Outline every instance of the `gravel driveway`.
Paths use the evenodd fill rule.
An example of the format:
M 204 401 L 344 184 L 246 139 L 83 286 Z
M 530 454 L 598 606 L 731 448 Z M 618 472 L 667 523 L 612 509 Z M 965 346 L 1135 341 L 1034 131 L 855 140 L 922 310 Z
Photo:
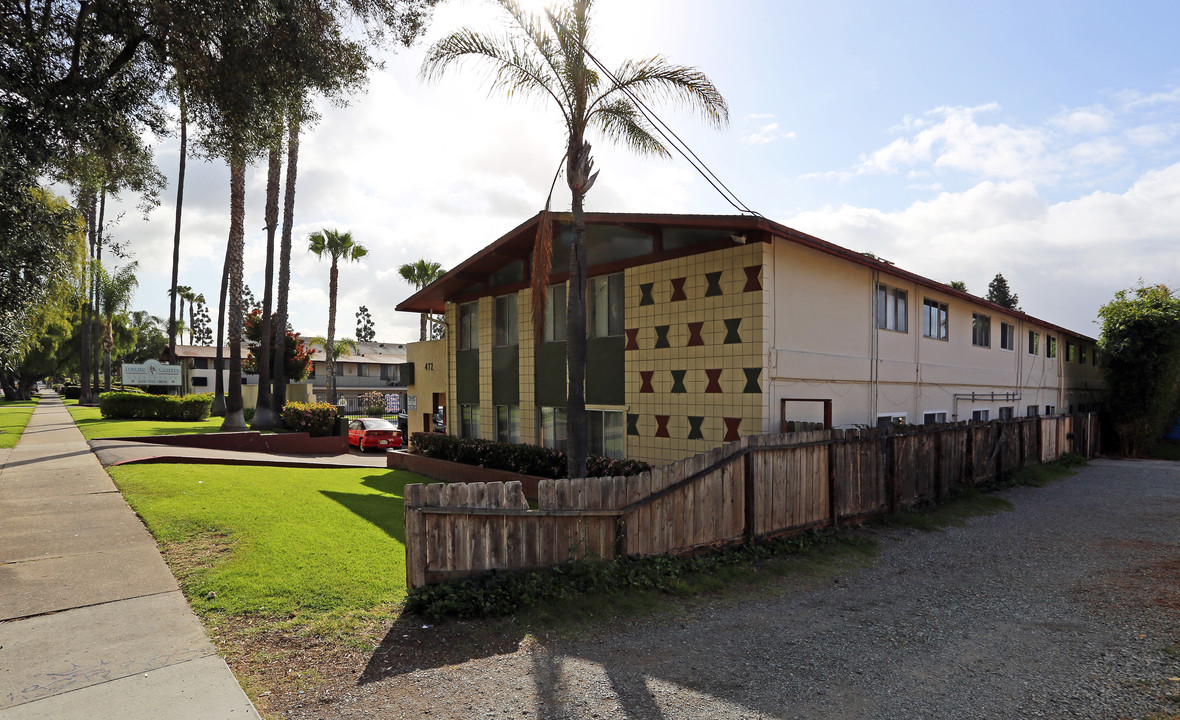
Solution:
M 1043 488 L 1018 487 L 1002 493 L 1016 508 L 943 532 L 879 531 L 881 557 L 871 567 L 793 592 L 703 604 L 683 616 L 617 623 L 599 636 L 549 642 L 531 641 L 485 657 L 358 682 L 355 675 L 276 707 L 284 716 L 304 718 L 627 718 L 633 720 L 740 718 L 1180 718 L 1180 462 L 1098 460 L 1071 477 Z

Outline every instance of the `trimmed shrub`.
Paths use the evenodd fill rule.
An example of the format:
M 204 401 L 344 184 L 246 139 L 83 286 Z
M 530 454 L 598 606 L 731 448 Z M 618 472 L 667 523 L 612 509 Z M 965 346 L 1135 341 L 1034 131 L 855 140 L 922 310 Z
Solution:
M 290 402 L 285 404 L 281 415 L 283 420 L 292 431 L 301 432 L 307 432 L 313 436 L 327 436 L 332 434 L 337 416 L 337 408 L 329 403 L 306 403 Z
M 359 396 L 358 400 L 361 407 L 367 415 L 381 416 L 385 413 L 386 403 L 385 395 L 377 391 L 369 391 Z
M 565 453 L 535 445 L 504 443 L 483 439 L 459 438 L 437 433 L 420 433 L 411 434 L 411 445 L 414 450 L 428 457 L 492 469 L 502 470 L 547 478 L 558 479 L 566 477 L 567 459 Z M 626 459 L 613 459 L 589 454 L 587 461 L 587 474 L 591 477 L 607 477 L 636 475 L 650 469 L 649 465 L 642 461 Z
M 208 419 L 213 399 L 212 394 L 197 394 L 180 397 L 165 395 L 152 395 L 139 392 L 120 392 L 102 393 L 99 397 L 99 407 L 102 417 L 112 419 L 143 419 L 173 421 L 198 421 Z
M 66 385 L 64 388 L 64 399 L 73 399 L 75 400 L 80 399 L 81 390 L 80 386 L 74 385 Z

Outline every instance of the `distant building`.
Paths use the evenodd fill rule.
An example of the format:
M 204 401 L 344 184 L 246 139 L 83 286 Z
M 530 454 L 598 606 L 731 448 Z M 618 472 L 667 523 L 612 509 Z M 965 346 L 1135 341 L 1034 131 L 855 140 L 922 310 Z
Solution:
M 1010 310 L 884 262 L 759 217 L 587 213 L 588 297 L 588 362 L 586 384 L 590 452 L 663 464 L 702 452 L 745 435 L 778 432 L 789 421 L 823 422 L 835 426 L 941 422 L 1061 413 L 1094 407 L 1103 384 L 1094 339 L 1021 312 Z M 535 215 L 397 306 L 398 311 L 446 313 L 448 378 L 445 399 L 451 434 L 564 447 L 566 439 L 565 304 L 571 218 L 557 214 L 543 337 L 535 337 L 531 320 L 530 258 L 538 221 Z

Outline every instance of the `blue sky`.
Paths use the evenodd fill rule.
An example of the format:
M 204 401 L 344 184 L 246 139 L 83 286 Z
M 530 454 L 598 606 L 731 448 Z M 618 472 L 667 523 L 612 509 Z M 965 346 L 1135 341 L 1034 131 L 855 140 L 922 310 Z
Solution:
M 1026 312 L 1095 337 L 1097 307 L 1139 279 L 1180 285 L 1180 54 L 1174 49 L 1180 3 L 1021 2 L 1017 3 L 598 0 L 594 49 L 607 64 L 658 53 L 707 72 L 731 104 L 731 124 L 720 132 L 671 107 L 660 113 L 745 203 L 769 218 L 856 250 L 871 251 L 915 272 L 944 281 L 959 279 L 980 295 L 995 272 L 1004 272 Z M 396 265 L 423 257 L 453 266 L 539 209 L 564 147 L 559 117 L 541 102 L 488 97 L 478 72 L 454 73 L 426 87 L 416 77 L 424 45 L 389 56 L 385 70 L 374 72 L 367 92 L 342 109 L 324 105 L 322 122 L 303 136 L 293 286 L 293 325 L 307 334 L 325 333 L 327 268 L 304 252 L 306 235 L 325 226 L 348 230 L 371 251 L 362 264 L 343 269 L 338 332 L 350 336 L 358 304 L 373 310 L 379 339 L 401 342 L 417 339 L 418 319 L 391 310 L 412 291 L 396 274 Z M 731 213 L 731 208 L 683 162 L 638 158 L 595 142 L 599 181 L 586 200 L 590 211 Z M 181 283 L 213 297 L 228 227 L 228 177 L 222 165 L 189 162 Z M 173 187 L 146 222 L 130 210 L 114 233 L 129 242 L 140 263 L 139 307 L 166 316 Z M 251 173 L 248 207 L 248 283 L 260 290 L 264 168 Z M 440 7 L 426 42 L 462 25 L 496 29 L 480 0 L 457 0 Z M 158 162 L 170 178 L 175 174 L 176 141 L 157 143 Z M 568 208 L 567 194 L 556 196 L 556 208 Z

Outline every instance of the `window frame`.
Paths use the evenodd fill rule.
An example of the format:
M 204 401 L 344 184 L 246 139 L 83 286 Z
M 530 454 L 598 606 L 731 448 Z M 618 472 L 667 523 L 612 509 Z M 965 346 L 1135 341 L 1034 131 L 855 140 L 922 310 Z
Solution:
M 949 304 L 930 298 L 923 298 L 923 337 L 943 341 L 949 341 Z M 933 327 L 932 322 L 937 323 L 937 327 Z
M 1015 406 L 1002 406 L 998 408 L 998 420 L 1012 420 L 1015 416 Z
M 1057 355 L 1057 340 L 1056 336 L 1050 335 L 1046 335 L 1046 359 L 1056 359 Z
M 588 296 L 586 317 L 588 338 L 618 337 L 625 334 L 625 278 L 623 272 L 601 275 L 588 278 L 587 289 Z M 605 294 L 605 298 L 602 302 L 606 313 L 605 328 L 599 329 L 600 311 L 597 300 Z
M 972 410 L 972 421 L 990 422 L 990 408 L 983 408 Z
M 567 285 L 563 283 L 559 283 L 548 286 L 545 303 L 545 330 L 543 342 L 565 342 L 567 337 Z M 561 306 L 558 310 L 556 298 L 557 293 L 561 298 Z
M 543 447 L 564 451 L 568 450 L 568 427 L 565 407 L 551 406 L 538 406 L 537 418 L 538 430 L 538 436 Z M 546 428 L 546 415 L 550 416 L 553 422 L 551 428 Z M 560 425 L 557 424 L 560 418 Z
M 1000 346 L 1001 351 L 1015 352 L 1015 332 L 1016 326 L 1010 323 L 1001 321 Z
M 480 438 L 480 404 L 462 404 L 459 406 L 460 424 L 460 432 L 459 437 L 468 438 Z
M 877 329 L 901 333 L 908 333 L 908 291 L 878 282 L 875 306 L 875 322 Z
M 1035 404 L 1026 406 L 1026 417 L 1031 418 L 1040 417 L 1040 406 Z
M 1084 365 L 1087 363 L 1086 356 L 1086 348 L 1085 344 L 1079 343 L 1078 346 L 1078 362 L 1080 365 Z
M 991 333 L 990 316 L 980 313 L 972 312 L 972 345 L 975 347 L 990 349 L 991 345 Z
M 497 442 L 517 444 L 521 443 L 520 436 L 520 412 L 519 405 L 495 405 L 496 417 L 496 438 Z
M 626 451 L 625 410 L 608 407 L 587 408 L 587 452 L 593 454 L 614 459 L 624 459 Z M 608 439 L 613 439 L 618 443 L 617 450 L 607 446 Z M 609 431 L 607 426 L 608 416 L 614 426 Z M 595 421 L 599 427 L 597 436 L 594 431 Z
M 923 415 L 923 425 L 939 424 L 943 424 L 947 422 L 948 412 L 944 410 L 935 411 L 925 412 Z
M 495 331 L 492 346 L 499 347 L 519 346 L 518 296 L 515 292 L 505 295 L 495 296 L 494 301 Z
M 1040 338 L 1041 334 L 1039 331 L 1029 330 L 1028 345 L 1028 355 L 1033 356 L 1040 356 Z
M 479 343 L 479 315 L 478 300 L 460 304 L 458 309 L 459 321 L 458 350 L 467 350 L 478 349 Z

